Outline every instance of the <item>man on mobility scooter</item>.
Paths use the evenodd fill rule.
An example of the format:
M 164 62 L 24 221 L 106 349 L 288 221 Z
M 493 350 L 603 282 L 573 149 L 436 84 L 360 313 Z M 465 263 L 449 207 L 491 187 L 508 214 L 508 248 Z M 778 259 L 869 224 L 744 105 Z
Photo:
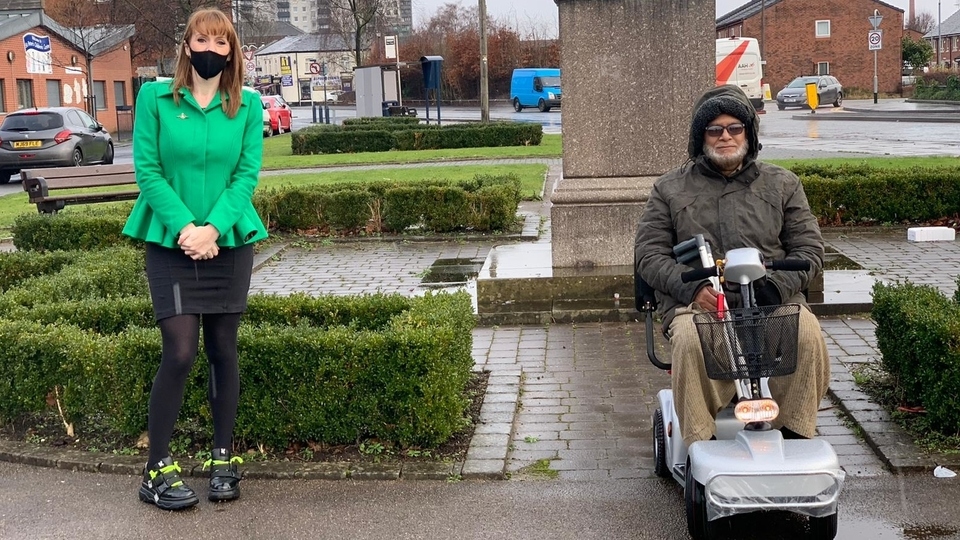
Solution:
M 819 228 L 797 176 L 787 170 L 756 160 L 761 146 L 758 139 L 759 118 L 745 94 L 733 84 L 709 89 L 696 103 L 691 124 L 687 163 L 657 179 L 639 223 L 635 245 L 636 275 L 654 289 L 663 319 L 663 329 L 671 344 L 672 393 L 662 390 L 661 405 L 673 410 L 658 410 L 662 438 L 678 440 L 673 452 L 657 456 L 660 475 L 674 477 L 705 492 L 710 504 L 695 500 L 708 508 L 702 517 L 691 513 L 691 495 L 686 493 L 689 528 L 694 537 L 711 537 L 711 520 L 738 512 L 778 508 L 798 511 L 816 518 L 810 526 L 820 530 L 818 536 L 833 538 L 836 532 L 836 499 L 843 476 L 831 447 L 823 441 L 796 441 L 815 437 L 817 410 L 829 384 L 829 358 L 818 321 L 805 304 L 802 292 L 822 269 L 824 248 Z M 776 440 L 768 438 L 761 447 L 779 444 L 787 466 L 796 465 L 796 471 L 784 471 L 782 479 L 788 483 L 805 474 L 835 480 L 825 493 L 809 498 L 760 493 L 756 503 L 735 503 L 711 492 L 709 484 L 728 463 L 721 459 L 706 466 L 681 460 L 696 457 L 695 442 L 730 438 L 730 433 L 718 434 L 716 417 L 738 394 L 737 380 L 714 380 L 708 376 L 694 315 L 745 307 L 782 305 L 800 304 L 796 335 L 796 369 L 790 375 L 762 378 L 780 412 L 771 422 L 748 422 L 746 430 L 780 429 Z M 680 276 L 698 267 L 689 256 L 682 256 L 683 246 L 698 250 L 691 238 L 698 238 L 702 266 L 713 266 L 713 255 L 722 263 L 727 253 L 738 248 L 754 248 L 764 261 L 780 261 L 810 269 L 805 271 L 765 271 L 759 258 L 760 277 L 748 280 L 754 299 L 744 307 L 744 290 L 729 279 L 719 291 L 717 278 L 686 281 Z M 812 463 L 797 464 L 789 459 L 798 451 L 812 454 Z M 802 507 L 808 499 L 828 502 L 827 506 L 810 509 Z M 760 462 L 751 448 L 757 439 L 742 438 L 747 453 Z M 720 450 L 722 459 L 741 450 L 728 445 Z M 738 489 L 753 490 L 745 479 Z M 757 491 L 772 488 L 769 482 Z M 759 389 L 759 378 L 752 382 Z

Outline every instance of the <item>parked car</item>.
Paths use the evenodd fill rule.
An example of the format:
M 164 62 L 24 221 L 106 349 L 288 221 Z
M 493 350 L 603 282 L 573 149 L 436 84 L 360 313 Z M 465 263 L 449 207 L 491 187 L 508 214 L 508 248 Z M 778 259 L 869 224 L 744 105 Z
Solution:
M 835 77 L 827 75 L 819 76 L 805 76 L 797 77 L 777 93 L 777 105 L 779 110 L 783 110 L 787 107 L 796 107 L 807 108 L 806 84 L 813 82 L 817 84 L 818 94 L 818 107 L 829 103 L 838 108 L 842 105 L 843 95 L 842 85 Z
M 273 132 L 272 126 L 271 117 L 269 110 L 270 104 L 262 100 L 263 112 L 263 135 L 267 137 L 271 136 Z
M 289 106 L 280 95 L 267 95 L 260 97 L 263 103 L 270 116 L 271 128 L 273 134 L 281 134 L 286 131 L 287 132 L 291 131 L 292 120 L 292 114 Z
M 24 109 L 7 114 L 0 126 L 0 183 L 6 183 L 23 169 L 88 165 L 93 164 L 112 164 L 114 159 L 114 149 L 111 136 L 105 128 L 81 109 L 69 107 L 49 107 Z

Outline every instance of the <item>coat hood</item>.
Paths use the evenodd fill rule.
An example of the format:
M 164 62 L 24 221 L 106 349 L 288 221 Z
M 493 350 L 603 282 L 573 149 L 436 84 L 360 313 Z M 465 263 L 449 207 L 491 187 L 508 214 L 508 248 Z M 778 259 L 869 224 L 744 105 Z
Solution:
M 758 135 L 759 127 L 759 117 L 746 94 L 737 86 L 728 84 L 713 88 L 704 93 L 695 105 L 692 117 L 688 149 L 690 159 L 695 160 L 703 154 L 704 130 L 708 124 L 721 114 L 728 114 L 737 118 L 746 126 L 748 149 L 745 161 L 751 161 L 755 160 L 761 148 Z

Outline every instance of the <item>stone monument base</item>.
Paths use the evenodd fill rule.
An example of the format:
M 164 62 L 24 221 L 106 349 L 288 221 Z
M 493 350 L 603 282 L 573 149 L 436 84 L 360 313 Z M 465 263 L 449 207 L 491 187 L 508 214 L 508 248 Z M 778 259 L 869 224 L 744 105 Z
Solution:
M 552 261 L 552 267 L 585 269 L 612 266 L 631 266 L 633 261 L 633 247 L 638 223 L 656 176 L 637 177 L 585 178 L 562 178 L 551 197 Z

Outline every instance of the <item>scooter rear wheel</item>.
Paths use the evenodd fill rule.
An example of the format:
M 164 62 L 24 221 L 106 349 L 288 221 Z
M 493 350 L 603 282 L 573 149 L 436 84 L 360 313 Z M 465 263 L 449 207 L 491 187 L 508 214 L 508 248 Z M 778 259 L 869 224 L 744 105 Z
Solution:
M 688 456 L 685 469 L 685 486 L 684 493 L 688 531 L 693 540 L 713 540 L 718 538 L 718 531 L 717 522 L 708 521 L 706 507 L 705 489 L 703 485 L 696 481 L 692 473 L 691 463 Z
M 662 478 L 670 478 L 671 474 L 666 459 L 666 448 L 664 422 L 662 410 L 658 408 L 654 411 L 653 422 L 654 446 L 655 456 L 654 471 L 656 475 Z
M 833 540 L 838 532 L 838 512 L 828 516 L 816 518 L 811 516 L 809 519 L 809 525 L 811 537 L 822 540 Z

